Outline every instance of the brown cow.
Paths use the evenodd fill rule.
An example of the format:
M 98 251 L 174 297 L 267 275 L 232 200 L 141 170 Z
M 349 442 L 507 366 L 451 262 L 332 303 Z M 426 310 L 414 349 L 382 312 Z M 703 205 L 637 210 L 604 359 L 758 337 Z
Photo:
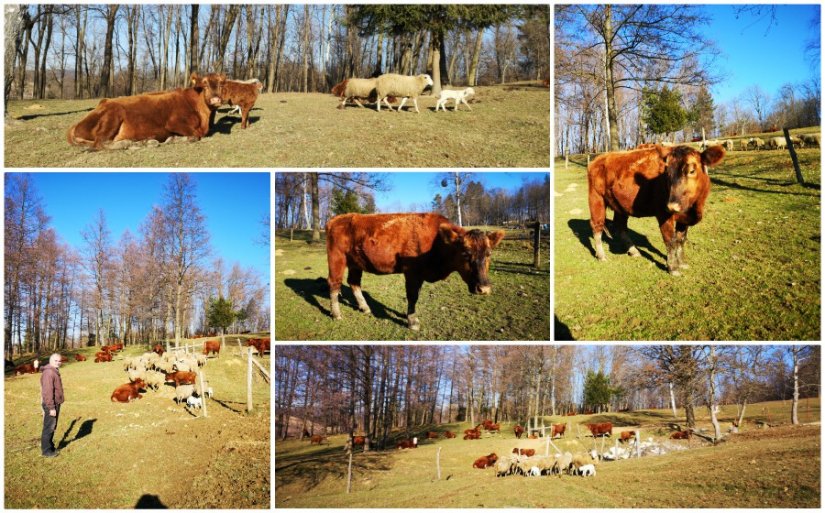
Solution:
M 111 395 L 110 400 L 113 402 L 129 402 L 135 399 L 141 399 L 140 389 L 145 388 L 145 384 L 141 379 L 137 379 L 136 381 L 118 386 Z
M 677 431 L 672 433 L 670 437 L 670 439 L 682 439 L 689 440 L 691 437 L 691 432 L 690 430 L 687 430 L 683 431 Z
M 612 427 L 613 427 L 611 422 L 602 423 L 586 424 L 591 433 L 594 438 L 598 436 L 612 436 Z
M 19 375 L 32 373 L 37 374 L 40 363 L 38 359 L 34 359 L 33 362 L 22 364 L 16 367 L 14 371 L 14 375 Z
M 465 440 L 476 440 L 480 439 L 481 434 L 479 431 L 473 430 L 467 430 L 469 431 L 465 431 L 465 434 L 463 438 Z
M 316 444 L 321 445 L 322 442 L 326 440 L 326 438 L 321 435 L 312 435 L 310 439 L 310 445 Z
M 445 431 L 444 434 L 445 438 L 451 439 L 456 437 L 456 434 L 450 431 Z
M 217 355 L 219 358 L 219 353 L 221 348 L 220 341 L 216 340 L 208 340 L 204 342 L 204 346 L 203 355 L 207 355 L 211 353 Z
M 153 347 L 152 351 L 160 356 L 162 356 L 164 352 L 164 349 L 162 345 L 158 343 Z
M 196 382 L 196 374 L 192 372 L 177 371 L 177 372 L 170 373 L 165 375 L 165 382 L 174 381 L 176 387 L 182 384 L 187 384 L 194 385 Z
M 242 119 L 241 128 L 246 129 L 248 122 L 248 115 L 255 103 L 259 94 L 263 88 L 263 84 L 257 79 L 247 80 L 248 81 L 226 80 L 221 87 L 221 96 L 223 103 L 227 103 L 235 107 L 230 113 L 236 110 L 241 114 Z
M 525 430 L 523 427 L 517 424 L 514 428 L 514 432 L 517 439 L 520 439 Z
M 85 145 L 97 150 L 109 142 L 155 140 L 162 142 L 174 136 L 181 136 L 196 140 L 208 135 L 211 115 L 222 104 L 221 87 L 225 80 L 225 75 L 211 74 L 201 76 L 193 72 L 190 79 L 195 86 L 188 88 L 101 100 L 95 109 L 79 122 L 70 128 L 67 135 L 68 142 L 73 145 Z
M 608 206 L 614 211 L 614 226 L 619 238 L 628 246 L 628 254 L 638 256 L 639 252 L 626 233 L 628 217 L 656 217 L 668 252 L 667 261 L 668 270 L 673 275 L 680 275 L 680 269 L 687 267 L 684 256 L 684 246 L 688 228 L 701 221 L 705 202 L 710 190 L 710 181 L 706 167 L 718 165 L 726 153 L 722 146 L 711 146 L 702 153 L 688 146 L 666 147 L 657 144 L 655 147 L 630 151 L 605 153 L 596 158 L 588 167 L 589 204 L 596 256 L 600 260 L 606 259 L 601 240 Z
M 75 354 L 75 357 L 76 361 L 80 362 L 81 361 L 86 361 L 87 359 L 84 355 L 77 353 L 79 354 Z
M 494 465 L 498 459 L 497 455 L 494 453 L 489 454 L 489 455 L 478 458 L 473 464 L 473 468 L 484 469 L 490 467 Z
M 418 440 L 416 436 L 415 438 L 402 440 L 397 443 L 396 446 L 397 449 L 406 449 L 417 448 L 418 444 Z
M 535 449 L 529 449 L 521 448 L 523 449 L 515 448 L 512 451 L 513 454 L 527 456 L 527 457 L 531 457 L 535 455 Z
M 557 434 L 560 437 L 564 437 L 566 429 L 566 424 L 556 424 L 552 425 L 552 433 L 551 438 L 555 438 Z
M 347 214 L 336 216 L 327 223 L 326 228 L 331 314 L 334 319 L 341 319 L 341 314 L 338 299 L 345 268 L 349 269 L 347 282 L 351 287 L 359 308 L 363 312 L 370 312 L 361 289 L 361 278 L 364 271 L 375 274 L 404 274 L 408 305 L 407 312 L 408 325 L 413 330 L 419 330 L 420 326 L 415 309 L 423 282 L 434 282 L 446 279 L 451 273 L 457 271 L 467 285 L 470 293 L 486 295 L 493 291 L 487 277 L 491 253 L 505 235 L 503 231 L 487 232 L 465 229 L 451 224 L 446 217 L 434 213 L 420 214 Z
M 622 431 L 620 434 L 620 442 L 624 443 L 634 439 L 636 435 L 636 431 Z
M 438 439 L 439 437 L 439 433 L 437 432 L 427 432 L 426 434 L 426 438 L 429 439 Z
M 247 345 L 256 349 L 261 356 L 263 355 L 265 351 L 270 352 L 270 339 L 266 338 L 256 339 L 258 338 L 253 338 L 247 340 Z

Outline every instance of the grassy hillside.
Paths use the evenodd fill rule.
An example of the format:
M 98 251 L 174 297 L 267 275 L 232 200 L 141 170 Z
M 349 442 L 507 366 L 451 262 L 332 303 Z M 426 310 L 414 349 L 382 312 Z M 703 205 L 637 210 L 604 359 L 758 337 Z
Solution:
M 65 132 L 97 106 L 98 100 L 59 100 L 13 101 L 9 103 L 10 116 L 5 123 L 5 163 L 7 167 L 547 167 L 549 163 L 549 91 L 534 82 L 501 86 L 478 87 L 472 112 L 434 112 L 436 98 L 428 95 L 419 99 L 420 115 L 409 111 L 400 113 L 353 107 L 337 111 L 338 99 L 328 94 L 277 93 L 261 95 L 250 115 L 250 126 L 241 130 L 239 115 L 228 116 L 228 106 L 221 109 L 216 119 L 216 132 L 196 143 L 179 143 L 148 147 L 144 145 L 132 149 L 91 152 L 69 146 Z
M 481 455 L 509 453 L 513 447 L 544 449 L 544 440 L 516 440 L 509 424 L 499 435 L 486 436 L 477 441 L 451 440 L 423 441 L 418 449 L 354 452 L 352 493 L 346 494 L 347 462 L 343 435 L 330 437 L 330 445 L 314 446 L 296 440 L 276 441 L 276 507 L 411 507 L 448 508 L 457 507 L 536 508 L 621 507 L 625 508 L 770 507 L 820 507 L 820 425 L 786 426 L 760 430 L 752 421 L 768 414 L 789 419 L 789 403 L 766 403 L 749 406 L 750 415 L 741 433 L 714 447 L 697 440 L 672 442 L 686 448 L 660 456 L 598 463 L 596 477 L 495 477 L 493 469 L 472 469 L 472 462 Z M 670 411 L 653 410 L 644 412 L 548 419 L 581 423 L 611 419 L 616 425 L 641 426 L 642 437 L 664 440 L 669 432 Z M 563 450 L 586 450 L 592 446 L 592 438 L 568 436 L 554 442 Z M 806 411 L 803 399 L 802 422 L 819 420 L 819 400 L 811 400 Z M 728 429 L 736 409 L 730 405 L 722 410 L 723 428 Z M 440 449 L 442 480 L 436 480 L 436 450 Z M 465 424 L 439 427 L 459 431 L 469 427 Z M 706 418 L 699 421 L 706 428 Z
M 685 253 L 691 267 L 680 277 L 671 277 L 666 271 L 666 252 L 655 218 L 630 218 L 629 235 L 643 254 L 640 259 L 624 255 L 625 246 L 606 237 L 607 262 L 598 262 L 594 256 L 587 198 L 586 162 L 577 156 L 566 169 L 562 159 L 555 163 L 555 316 L 576 340 L 820 340 L 821 269 L 820 152 L 819 148 L 797 150 L 807 186 L 796 184 L 789 155 L 783 151 L 734 151 L 727 154 L 722 164 L 710 171 L 712 187 L 702 222 L 689 230 Z
M 459 274 L 453 273 L 446 281 L 424 284 L 416 308 L 421 325 L 419 333 L 408 329 L 406 317 L 407 305 L 403 274 L 381 276 L 364 273 L 362 283 L 365 297 L 373 315 L 359 313 L 350 287 L 344 282 L 340 298 L 343 320 L 333 321 L 329 313 L 329 288 L 326 282 L 328 272 L 325 243 L 307 243 L 304 231 L 291 242 L 288 234 L 276 234 L 275 253 L 275 334 L 278 341 L 293 340 L 549 340 L 549 245 L 546 240 L 541 250 L 543 264 L 540 270 L 532 269 L 533 255 L 530 241 L 513 239 L 525 233 L 509 230 L 507 235 L 493 253 L 489 276 L 494 291 L 488 296 L 471 295 Z
M 246 413 L 246 363 L 237 357 L 237 350 L 230 347 L 218 358 L 210 358 L 204 369 L 205 376 L 214 390 L 214 399 L 207 402 L 208 418 L 198 418 L 173 402 L 174 391 L 170 384 L 157 392 L 147 392 L 141 400 L 126 404 L 111 402 L 110 396 L 115 387 L 128 381 L 120 356 L 112 363 L 69 362 L 61 368 L 66 400 L 62 408 L 54 440 L 61 454 L 55 459 L 42 459 L 39 446 L 42 418 L 38 375 L 10 376 L 5 382 L 5 508 L 64 508 L 97 509 L 134 508 L 143 495 L 157 496 L 160 503 L 171 508 L 268 508 L 270 504 L 270 430 L 269 385 L 256 376 L 253 390 L 254 411 Z M 135 348 L 126 348 L 125 355 L 143 353 Z M 83 349 L 82 353 L 93 357 L 92 349 Z M 261 362 L 268 366 L 269 356 Z

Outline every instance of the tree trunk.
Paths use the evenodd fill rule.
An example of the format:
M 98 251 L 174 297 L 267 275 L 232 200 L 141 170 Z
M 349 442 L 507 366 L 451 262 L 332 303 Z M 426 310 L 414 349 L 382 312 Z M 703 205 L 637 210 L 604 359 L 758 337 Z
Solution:
M 673 382 L 668 382 L 670 397 L 670 402 L 672 411 L 672 415 L 675 419 L 677 417 L 677 413 L 675 396 Z
M 166 16 L 164 30 L 161 42 L 162 49 L 159 57 L 160 69 L 160 79 L 159 90 L 163 91 L 167 89 L 169 41 L 171 37 L 171 30 L 173 18 L 173 11 L 175 7 L 169 4 L 166 8 Z M 158 6 L 159 12 L 163 12 L 165 6 Z
M 4 97 L 5 117 L 9 116 L 8 103 L 14 78 L 14 67 L 22 36 L 24 27 L 24 22 L 23 13 L 20 5 L 14 4 L 9 4 L 4 6 L 5 11 L 4 16 L 5 27 L 4 42 L 5 47 L 4 60 L 5 79 L 4 88 Z M 10 328 L 8 328 L 7 335 L 7 341 L 10 345 Z M 12 319 L 6 319 L 10 322 Z
M 480 56 L 482 52 L 483 30 L 479 29 L 477 33 L 471 60 L 468 71 L 467 82 L 470 87 L 477 85 L 477 79 Z
M 198 21 L 199 15 L 199 4 L 191 4 L 190 28 L 189 47 L 189 61 L 186 74 L 184 78 L 187 81 L 187 85 L 191 73 L 198 72 L 199 66 L 199 25 Z
M 117 12 L 119 7 L 119 4 L 111 4 L 107 6 L 106 20 L 107 24 L 106 35 L 104 41 L 104 58 L 101 70 L 100 81 L 100 94 L 105 97 L 111 97 L 113 92 L 112 85 L 113 71 L 113 38 Z
M 710 410 L 711 422 L 714 429 L 714 440 L 718 441 L 721 435 L 719 423 L 717 416 L 717 412 L 718 404 L 716 398 L 716 377 L 718 361 L 717 360 L 715 346 L 711 345 L 709 350 L 710 350 L 709 382 Z
M 618 125 L 618 113 L 616 104 L 614 76 L 613 72 L 614 58 L 615 57 L 612 46 L 613 35 L 612 22 L 612 7 L 609 5 L 605 5 L 605 32 L 604 36 L 605 44 L 605 83 L 608 118 L 608 146 L 610 151 L 619 151 Z
M 306 4 L 304 10 L 303 38 L 302 49 L 303 64 L 302 71 L 303 93 L 308 93 L 309 75 L 309 59 L 310 47 L 309 43 L 310 31 L 310 13 L 309 4 Z
M 312 241 L 320 241 L 320 206 L 319 177 L 317 172 L 313 172 L 309 174 L 310 180 L 312 211 Z

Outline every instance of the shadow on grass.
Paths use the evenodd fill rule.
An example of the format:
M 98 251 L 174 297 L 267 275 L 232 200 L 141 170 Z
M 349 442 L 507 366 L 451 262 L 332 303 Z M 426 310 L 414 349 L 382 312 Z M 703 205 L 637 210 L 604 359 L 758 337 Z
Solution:
M 342 492 L 345 488 L 348 469 L 348 455 L 340 446 L 336 446 L 297 455 L 278 455 L 276 461 L 281 464 L 276 467 L 276 474 L 279 486 L 299 483 L 307 489 L 311 489 L 319 485 L 326 479 L 333 479 L 340 480 L 342 484 Z M 353 478 L 359 474 L 377 471 L 388 471 L 392 469 L 391 453 L 371 451 L 367 453 L 355 452 L 352 459 Z
M 714 185 L 726 187 L 731 189 L 771 194 L 779 194 L 797 196 L 817 197 L 819 193 L 810 193 L 787 191 L 766 189 L 762 188 L 750 187 L 733 182 L 722 180 L 716 175 L 710 179 Z M 798 184 L 795 180 L 786 182 L 770 183 L 775 187 L 783 187 L 800 186 L 807 189 L 820 190 L 820 185 L 811 183 Z M 761 180 L 746 175 L 745 179 L 756 180 Z M 735 178 L 738 175 L 727 175 Z M 766 179 L 762 181 L 767 181 L 770 179 Z
M 57 449 L 62 449 L 66 447 L 70 444 L 92 434 L 94 424 L 98 419 L 88 419 L 83 422 L 72 440 L 67 440 L 68 437 L 75 425 L 80 419 L 78 416 L 77 418 L 73 419 L 69 426 L 64 433 L 63 436 L 57 446 Z
M 532 263 L 514 262 L 500 261 L 496 261 L 491 267 L 491 271 L 514 274 L 535 275 L 549 275 L 549 268 L 545 269 L 535 269 Z
M 38 114 L 28 114 L 19 116 L 13 118 L 17 120 L 26 121 L 36 119 L 42 117 L 58 116 L 75 114 L 79 113 L 88 112 L 94 110 L 94 107 L 89 107 L 89 108 L 72 111 L 62 112 L 58 112 Z
M 627 233 L 631 240 L 639 251 L 642 257 L 652 262 L 659 268 L 663 270 L 667 270 L 666 265 L 660 260 L 666 260 L 666 256 L 660 250 L 653 246 L 647 237 L 628 228 Z M 591 243 L 591 235 L 592 231 L 589 220 L 577 219 L 572 219 L 568 221 L 568 226 L 579 241 L 590 253 L 590 254 L 595 259 L 595 250 Z M 608 251 L 613 254 L 620 255 L 624 255 L 627 250 L 624 243 L 612 234 L 615 231 L 611 220 L 606 220 L 605 224 L 605 228 L 602 241 L 608 245 Z M 654 258 L 655 254 L 659 259 Z
M 144 494 L 139 498 L 134 507 L 136 509 L 169 509 L 165 504 L 163 504 L 158 495 Z
M 575 339 L 572 334 L 568 326 L 564 323 L 560 321 L 558 317 L 554 313 L 554 341 L 574 341 Z
M 241 124 L 242 120 L 241 116 L 235 116 L 225 115 L 216 121 L 212 128 L 212 134 L 219 133 L 227 135 L 231 134 L 233 127 Z M 253 108 L 249 115 L 247 119 L 248 125 L 252 125 L 260 120 L 260 116 L 251 116 L 251 112 L 259 109 Z
M 329 288 L 324 278 L 314 279 L 288 279 L 284 280 L 285 285 L 293 290 L 297 295 L 326 316 L 331 316 L 331 311 L 322 305 L 321 301 L 329 302 Z M 376 300 L 366 291 L 362 290 L 364 297 L 374 317 L 389 320 L 403 327 L 407 327 L 406 315 L 384 305 Z M 341 307 L 353 310 L 355 314 L 359 314 L 356 300 L 349 286 L 342 285 L 339 300 Z M 343 311 L 344 316 L 348 314 Z

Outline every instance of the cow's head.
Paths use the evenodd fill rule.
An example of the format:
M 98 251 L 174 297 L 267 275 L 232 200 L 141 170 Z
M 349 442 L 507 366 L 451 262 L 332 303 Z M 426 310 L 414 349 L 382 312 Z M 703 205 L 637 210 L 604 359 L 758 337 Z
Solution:
M 477 229 L 468 231 L 445 223 L 439 226 L 440 237 L 450 250 L 452 258 L 450 263 L 451 269 L 456 270 L 468 286 L 469 292 L 473 294 L 491 294 L 491 288 L 488 278 L 488 272 L 492 250 L 497 246 L 504 236 L 504 231 L 486 232 Z
M 202 94 L 205 101 L 210 108 L 217 109 L 223 102 L 221 95 L 223 85 L 226 80 L 225 74 L 221 74 L 211 73 L 201 76 L 197 72 L 193 72 L 190 77 L 191 84 L 196 90 Z
M 671 148 L 660 148 L 660 153 L 665 160 L 666 172 L 669 182 L 669 193 L 667 207 L 671 213 L 683 213 L 690 209 L 700 195 L 706 192 L 710 185 L 707 167 L 716 165 L 724 158 L 725 150 L 723 146 L 712 146 L 701 152 L 688 146 L 679 146 Z

